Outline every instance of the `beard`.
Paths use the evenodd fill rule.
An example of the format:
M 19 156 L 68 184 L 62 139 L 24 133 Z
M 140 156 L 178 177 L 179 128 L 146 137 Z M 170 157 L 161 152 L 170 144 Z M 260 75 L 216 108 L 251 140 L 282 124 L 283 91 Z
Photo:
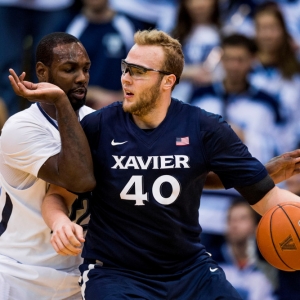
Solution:
M 75 111 L 79 110 L 81 107 L 85 105 L 86 99 L 87 90 L 86 89 L 85 94 L 83 98 L 81 99 L 75 99 L 72 95 L 73 90 L 69 90 L 68 93 L 66 93 L 71 105 L 74 110 Z
M 85 94 L 83 98 L 81 99 L 74 98 L 72 94 L 73 92 L 73 90 L 69 90 L 68 92 L 65 92 L 69 100 L 71 105 L 74 110 L 75 111 L 79 110 L 81 107 L 85 105 L 86 99 L 87 90 L 85 88 Z M 56 85 L 62 89 L 56 82 L 54 78 L 54 77 L 50 71 L 49 74 L 48 82 L 52 84 Z
M 143 91 L 140 95 L 139 99 L 134 103 L 131 105 L 126 107 L 123 100 L 123 108 L 124 112 L 127 112 L 137 116 L 141 117 L 146 115 L 155 108 L 156 103 L 160 93 L 160 89 L 159 87 L 162 80 L 162 78 L 160 78 L 151 88 L 146 91 Z

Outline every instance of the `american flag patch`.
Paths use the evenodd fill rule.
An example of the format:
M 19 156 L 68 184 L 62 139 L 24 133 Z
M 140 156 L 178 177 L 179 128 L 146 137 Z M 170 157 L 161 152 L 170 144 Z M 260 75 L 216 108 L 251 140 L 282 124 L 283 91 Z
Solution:
M 176 138 L 176 146 L 184 146 L 189 145 L 189 137 L 178 137 L 180 138 Z

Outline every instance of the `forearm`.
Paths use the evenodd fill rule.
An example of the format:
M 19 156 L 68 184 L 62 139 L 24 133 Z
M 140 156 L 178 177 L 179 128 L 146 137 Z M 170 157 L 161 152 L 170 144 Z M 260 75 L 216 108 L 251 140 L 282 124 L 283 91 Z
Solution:
M 288 191 L 275 186 L 275 187 L 266 194 L 260 201 L 253 205 L 252 206 L 252 207 L 255 211 L 261 215 L 262 215 L 270 209 L 280 203 L 287 202 L 300 202 L 300 197 Z
M 224 187 L 220 179 L 215 173 L 211 172 L 209 172 L 209 174 L 207 176 L 204 187 L 206 189 L 224 189 Z
M 49 189 L 43 201 L 42 206 L 42 215 L 45 221 L 48 226 L 52 231 L 51 243 L 56 252 L 62 255 L 78 255 L 81 251 L 81 246 L 84 241 L 83 230 L 81 226 L 74 223 L 69 219 L 68 215 L 69 211 L 68 209 L 74 201 L 77 196 L 73 194 L 60 187 L 56 186 L 50 185 Z
M 296 149 L 296 150 L 289 152 L 287 152 L 281 155 L 275 157 L 265 164 L 265 166 L 269 174 L 275 183 L 276 184 L 281 182 L 287 179 L 296 174 L 300 174 L 300 166 L 299 168 L 300 160 L 300 149 Z
M 61 137 L 61 150 L 58 156 L 57 165 L 57 172 L 64 187 L 75 192 L 84 192 L 93 189 L 94 185 L 93 168 L 92 159 L 88 142 L 83 130 L 73 109 L 68 100 L 68 101 L 61 101 L 55 105 L 56 107 L 56 116 Z
M 46 196 L 42 204 L 42 215 L 44 220 L 48 227 L 49 227 L 52 231 L 55 226 L 55 222 L 59 220 L 60 221 L 64 220 L 66 221 L 70 221 L 69 216 L 68 218 L 69 211 L 67 206 L 63 200 L 62 196 L 58 194 L 52 194 Z
M 50 183 L 57 185 L 74 192 L 80 193 L 90 191 L 94 188 L 95 184 L 91 154 L 87 139 L 67 96 L 64 92 L 58 96 L 53 104 L 55 107 L 56 118 L 58 123 L 59 131 L 61 138 L 61 148 L 59 153 L 49 158 L 41 167 L 38 173 L 38 177 Z M 42 107 L 47 108 L 44 103 Z

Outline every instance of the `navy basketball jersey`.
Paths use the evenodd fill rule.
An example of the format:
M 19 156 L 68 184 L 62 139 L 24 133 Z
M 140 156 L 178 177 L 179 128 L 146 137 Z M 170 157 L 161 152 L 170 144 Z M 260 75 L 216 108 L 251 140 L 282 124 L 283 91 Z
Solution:
M 166 118 L 158 127 L 151 131 L 145 131 L 136 126 L 129 113 L 124 113 L 121 102 L 115 103 L 84 118 L 82 124 L 91 148 L 97 185 L 94 191 L 91 203 L 91 217 L 83 253 L 84 258 L 103 261 L 103 266 L 125 268 L 153 274 L 173 272 L 187 266 L 206 250 L 200 242 L 201 229 L 198 219 L 201 192 L 208 172 L 213 171 L 218 174 L 226 188 L 251 185 L 263 179 L 267 174 L 264 166 L 253 157 L 224 120 L 220 116 L 209 113 L 199 108 L 172 99 Z

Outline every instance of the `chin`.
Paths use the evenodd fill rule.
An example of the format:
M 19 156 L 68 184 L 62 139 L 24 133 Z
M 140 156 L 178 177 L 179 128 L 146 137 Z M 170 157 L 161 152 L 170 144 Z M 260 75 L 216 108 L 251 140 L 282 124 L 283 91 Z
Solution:
M 127 99 L 124 99 L 123 104 L 123 108 L 124 112 L 130 112 L 131 108 L 130 110 L 131 106 L 130 104 L 127 104 L 129 103 L 125 100 Z
M 75 102 L 71 102 L 71 106 L 73 107 L 74 111 L 78 111 L 81 107 L 85 105 L 85 100 L 81 101 L 77 101 L 74 103 Z

